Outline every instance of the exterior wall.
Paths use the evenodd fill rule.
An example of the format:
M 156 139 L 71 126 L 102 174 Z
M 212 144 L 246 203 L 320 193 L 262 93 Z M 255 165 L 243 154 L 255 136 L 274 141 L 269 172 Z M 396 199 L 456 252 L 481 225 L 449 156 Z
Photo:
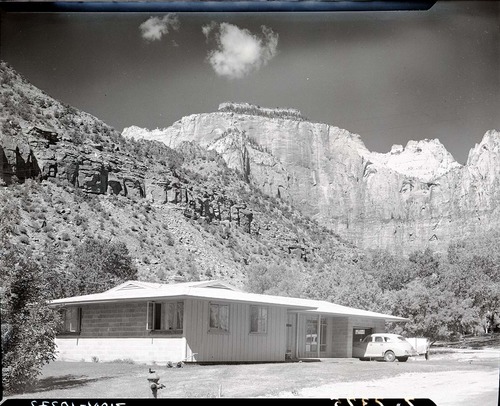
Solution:
M 219 362 L 284 361 L 286 350 L 286 333 L 287 313 L 285 308 L 273 306 L 268 306 L 268 318 L 267 333 L 263 334 L 250 333 L 250 305 L 243 303 L 229 303 L 229 332 L 209 332 L 209 300 L 185 300 L 184 311 L 184 328 L 187 345 L 186 352 L 186 358 L 198 362 Z M 213 303 L 223 303 L 215 301 Z
M 332 357 L 341 358 L 347 358 L 351 357 L 351 353 L 348 348 L 348 335 L 349 337 L 348 329 L 349 321 L 348 317 L 332 317 L 332 322 L 333 326 L 332 333 L 332 342 L 333 344 Z M 352 340 L 352 330 L 351 332 L 351 342 Z M 351 352 L 352 350 L 352 342 L 351 344 Z
M 91 362 L 93 357 L 97 357 L 101 361 L 111 361 L 116 360 L 131 359 L 136 362 L 153 363 L 164 364 L 168 361 L 177 362 L 183 360 L 183 352 L 185 348 L 185 338 L 93 338 L 66 337 L 62 338 L 56 338 L 57 352 L 57 359 L 63 361 L 83 361 Z
M 372 333 L 381 333 L 385 332 L 385 320 L 381 319 L 374 319 L 359 317 L 353 317 L 349 319 L 347 334 L 347 349 L 348 357 L 352 357 L 353 331 L 353 329 L 358 327 L 373 328 Z
M 163 363 L 169 361 L 176 362 L 182 360 L 198 362 L 259 362 L 284 361 L 287 348 L 287 329 L 296 336 L 297 358 L 318 357 L 318 353 L 305 353 L 306 314 L 299 314 L 297 327 L 287 328 L 288 316 L 286 307 L 268 306 L 267 334 L 250 333 L 250 304 L 229 302 L 229 332 L 209 332 L 209 300 L 188 299 L 184 301 L 183 333 L 173 335 L 163 331 L 150 331 L 146 330 L 147 314 L 147 302 L 135 302 L 115 304 L 95 304 L 82 306 L 81 330 L 79 334 L 61 335 L 56 339 L 59 360 L 90 361 L 93 356 L 105 361 L 120 359 L 132 359 L 138 362 L 152 362 Z M 353 329 L 359 327 L 372 328 L 374 332 L 385 332 L 385 320 L 357 317 L 327 316 L 327 334 L 326 351 L 319 353 L 319 357 L 352 357 Z
M 137 362 L 150 362 L 165 363 L 169 361 L 176 362 L 185 359 L 185 340 L 182 334 L 173 335 L 163 331 L 150 331 L 146 330 L 147 318 L 147 301 L 140 302 L 97 304 L 82 305 L 81 320 L 81 328 L 79 333 L 61 334 L 56 338 L 59 360 L 76 361 L 84 360 L 89 361 L 94 357 L 98 357 L 101 361 L 110 361 L 118 359 L 131 359 Z
M 326 351 L 319 353 L 319 358 L 327 358 L 331 357 L 338 358 L 348 358 L 352 357 L 352 351 L 353 329 L 357 327 L 361 327 L 372 328 L 374 333 L 379 332 L 385 332 L 385 321 L 382 319 L 375 319 L 359 317 L 325 316 L 327 320 L 327 346 Z M 298 328 L 298 358 L 318 358 L 317 352 L 311 353 L 305 351 L 306 345 L 306 318 L 311 316 L 318 317 L 313 314 L 308 315 L 304 314 L 300 314 Z

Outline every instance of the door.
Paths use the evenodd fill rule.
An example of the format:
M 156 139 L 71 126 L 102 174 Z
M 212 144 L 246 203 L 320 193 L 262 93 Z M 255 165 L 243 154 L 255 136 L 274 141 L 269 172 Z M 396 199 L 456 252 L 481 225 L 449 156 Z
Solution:
M 362 342 L 366 337 L 372 333 L 372 328 L 357 327 L 353 329 L 353 344 L 352 357 L 364 357 L 369 343 Z
M 368 345 L 367 351 L 366 355 L 372 357 L 379 357 L 383 356 L 384 352 L 385 344 L 383 337 L 379 336 L 372 336 L 372 340 Z
M 297 320 L 298 314 L 288 313 L 287 317 L 286 330 L 286 356 L 285 354 L 286 359 L 292 359 L 297 357 L 296 350 Z
M 361 342 L 367 336 L 371 334 L 372 334 L 372 328 L 354 328 L 353 331 L 353 344 Z

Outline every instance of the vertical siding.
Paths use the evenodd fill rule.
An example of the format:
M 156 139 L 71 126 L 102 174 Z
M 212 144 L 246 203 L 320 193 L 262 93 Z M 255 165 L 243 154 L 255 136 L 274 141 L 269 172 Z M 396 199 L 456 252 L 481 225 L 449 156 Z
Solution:
M 186 322 L 185 334 L 187 345 L 187 358 L 196 353 L 192 359 L 198 362 L 231 362 L 254 361 L 281 361 L 285 359 L 286 345 L 286 309 L 281 307 L 268 306 L 268 325 L 266 334 L 250 334 L 250 304 L 240 303 L 229 303 L 229 332 L 209 332 L 209 300 L 192 300 L 185 301 L 185 314 Z

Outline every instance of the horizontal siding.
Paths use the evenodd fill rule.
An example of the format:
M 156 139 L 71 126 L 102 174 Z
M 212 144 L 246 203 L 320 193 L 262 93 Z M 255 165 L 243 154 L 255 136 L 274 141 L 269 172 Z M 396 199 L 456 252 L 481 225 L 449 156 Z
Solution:
M 242 303 L 229 303 L 229 332 L 209 332 L 209 300 L 185 300 L 185 335 L 187 343 L 187 358 L 192 357 L 193 361 L 202 362 L 228 362 L 281 361 L 285 360 L 286 344 L 286 324 L 287 316 L 285 307 L 268 306 L 268 325 L 266 334 L 250 334 L 250 305 Z
M 147 306 L 147 302 L 135 302 L 137 303 L 101 304 L 86 305 L 82 306 L 82 313 L 80 337 L 146 337 L 151 334 L 146 330 Z
M 350 353 L 348 351 L 348 337 L 349 335 L 348 330 L 348 326 L 349 322 L 347 317 L 332 317 L 332 351 L 331 356 L 337 358 L 345 358 L 350 357 Z M 352 331 L 351 333 L 351 342 L 352 340 Z
M 135 302 L 115 304 L 94 304 L 81 306 L 81 330 L 79 336 L 83 338 L 101 337 L 133 338 L 138 337 L 149 337 L 153 336 L 158 337 L 172 335 L 167 332 L 157 331 L 151 332 L 146 329 L 147 325 L 147 301 L 142 302 Z M 182 336 L 182 333 L 174 335 L 178 337 Z

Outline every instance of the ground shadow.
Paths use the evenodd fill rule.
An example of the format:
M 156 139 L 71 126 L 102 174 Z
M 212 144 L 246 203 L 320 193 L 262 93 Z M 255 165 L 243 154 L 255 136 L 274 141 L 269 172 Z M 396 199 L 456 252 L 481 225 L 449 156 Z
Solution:
M 75 375 L 63 375 L 65 376 L 54 377 L 50 377 L 39 380 L 33 390 L 37 392 L 44 392 L 54 390 L 70 389 L 79 387 L 95 382 L 110 379 L 110 377 L 89 378 L 84 375 L 77 376 Z

